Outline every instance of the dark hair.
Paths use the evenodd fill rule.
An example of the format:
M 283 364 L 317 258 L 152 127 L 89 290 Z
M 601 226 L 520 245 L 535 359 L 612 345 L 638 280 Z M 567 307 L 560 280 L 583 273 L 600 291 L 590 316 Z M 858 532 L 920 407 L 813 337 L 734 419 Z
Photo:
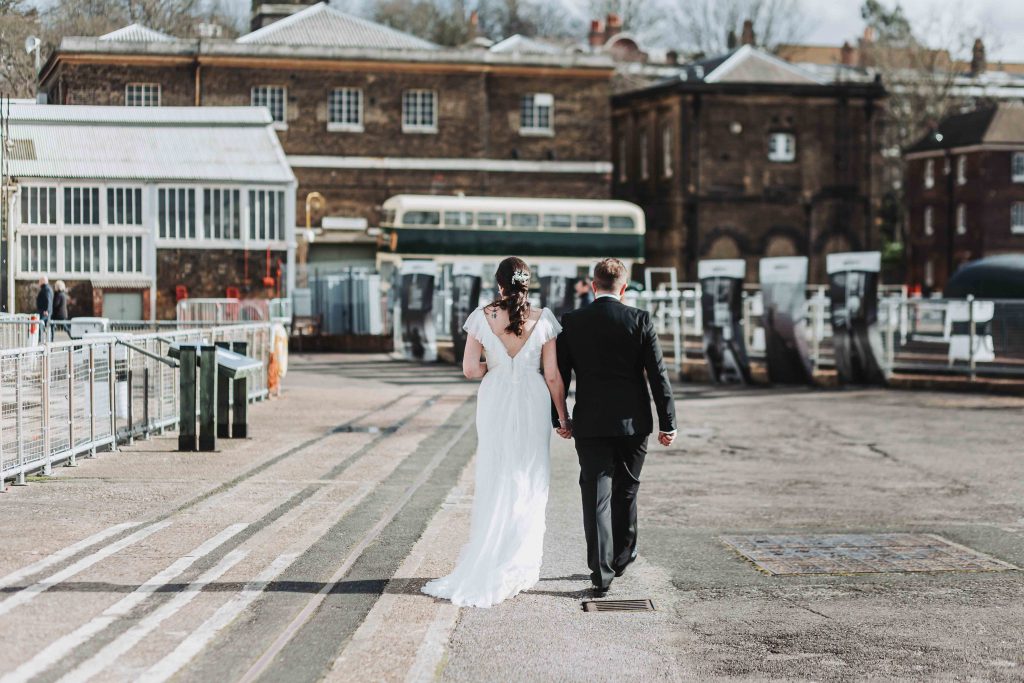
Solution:
M 606 258 L 599 262 L 594 269 L 594 281 L 598 289 L 602 291 L 615 291 L 628 281 L 628 274 L 625 265 L 619 260 L 615 258 Z
M 521 336 L 524 328 L 530 306 L 528 300 L 530 270 L 526 262 L 517 257 L 507 257 L 499 265 L 496 271 L 495 278 L 503 293 L 503 297 L 489 304 L 507 311 L 510 322 L 504 331 Z

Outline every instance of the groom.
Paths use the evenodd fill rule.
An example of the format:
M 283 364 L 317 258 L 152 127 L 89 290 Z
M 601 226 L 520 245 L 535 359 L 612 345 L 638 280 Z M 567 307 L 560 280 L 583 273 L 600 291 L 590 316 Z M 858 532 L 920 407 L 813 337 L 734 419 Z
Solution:
M 650 402 L 653 394 L 659 425 L 659 443 L 669 447 L 676 436 L 675 410 L 669 378 L 649 313 L 620 303 L 628 282 L 627 269 L 619 259 L 607 258 L 596 265 L 593 278 L 594 303 L 563 315 L 563 329 L 557 340 L 557 359 L 567 390 L 573 371 L 577 382 L 572 429 L 581 468 L 580 482 L 588 557 L 594 597 L 605 597 L 614 577 L 621 576 L 637 555 L 637 494 L 649 436 L 653 430 Z M 554 425 L 558 429 L 557 415 L 553 414 Z

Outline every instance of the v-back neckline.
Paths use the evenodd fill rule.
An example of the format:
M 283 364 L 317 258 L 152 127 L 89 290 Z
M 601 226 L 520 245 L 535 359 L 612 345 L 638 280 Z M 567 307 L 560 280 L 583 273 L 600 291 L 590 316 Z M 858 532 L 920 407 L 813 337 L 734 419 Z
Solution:
M 501 336 L 494 331 L 492 326 L 486 319 L 485 313 L 485 324 L 490 332 L 500 344 L 506 355 L 510 360 L 514 360 L 524 349 L 531 339 L 543 317 L 543 313 L 544 309 L 541 309 L 541 315 L 535 320 L 535 324 L 527 335 L 522 344 L 515 354 L 510 353 Z

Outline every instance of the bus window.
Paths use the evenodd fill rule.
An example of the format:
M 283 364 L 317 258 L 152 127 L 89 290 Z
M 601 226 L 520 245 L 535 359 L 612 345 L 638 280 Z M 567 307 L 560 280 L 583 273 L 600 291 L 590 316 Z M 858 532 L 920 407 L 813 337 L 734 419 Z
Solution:
M 505 227 L 505 214 L 496 212 L 477 212 L 477 224 L 481 227 Z
M 436 211 L 406 211 L 402 217 L 402 223 L 406 225 L 433 225 L 435 226 L 440 224 L 440 214 Z
M 473 225 L 473 213 L 465 211 L 448 211 L 444 213 L 444 221 L 446 226 L 456 226 L 460 227 L 471 226 Z
M 568 214 L 545 214 L 543 225 L 547 228 L 571 228 L 572 224 L 571 216 Z
M 515 228 L 537 228 L 539 225 L 539 217 L 537 214 L 517 213 L 512 213 L 510 218 L 511 226 Z
M 609 217 L 609 227 L 612 229 L 626 229 L 631 230 L 635 228 L 635 224 L 632 217 L 626 216 L 613 215 Z
M 604 216 L 600 215 L 576 215 L 576 227 L 579 229 L 604 229 Z

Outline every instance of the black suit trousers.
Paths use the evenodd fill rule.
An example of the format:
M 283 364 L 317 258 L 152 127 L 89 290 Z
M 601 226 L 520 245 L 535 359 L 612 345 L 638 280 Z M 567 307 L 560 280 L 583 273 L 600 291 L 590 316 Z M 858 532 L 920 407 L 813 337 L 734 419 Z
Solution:
M 581 468 L 580 481 L 588 561 L 594 586 L 606 587 L 610 584 L 616 571 L 625 568 L 636 556 L 637 534 L 637 496 L 640 483 L 640 476 L 647 450 L 647 435 L 591 438 L 575 437 L 575 443 Z

